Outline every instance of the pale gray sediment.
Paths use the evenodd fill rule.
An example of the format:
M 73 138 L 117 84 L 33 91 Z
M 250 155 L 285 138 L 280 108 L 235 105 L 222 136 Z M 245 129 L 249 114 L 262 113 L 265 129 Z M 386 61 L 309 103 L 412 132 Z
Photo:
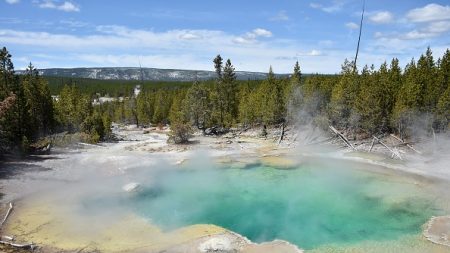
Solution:
M 186 252 L 219 252 L 226 253 L 230 252 L 253 253 L 270 253 L 274 252 L 283 253 L 303 253 L 304 251 L 295 245 L 283 240 L 274 240 L 269 242 L 257 243 L 251 241 L 243 235 L 230 231 L 226 231 L 223 233 L 210 235 L 167 249 L 167 252 L 177 253 Z
M 426 224 L 423 233 L 426 239 L 434 243 L 450 247 L 450 215 L 446 216 L 442 216 L 432 217 Z

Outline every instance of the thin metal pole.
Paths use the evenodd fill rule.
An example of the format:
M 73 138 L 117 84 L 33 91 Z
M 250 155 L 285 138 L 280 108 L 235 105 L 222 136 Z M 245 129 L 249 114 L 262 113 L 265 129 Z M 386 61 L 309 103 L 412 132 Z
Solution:
M 358 40 L 356 53 L 354 63 L 354 67 L 353 71 L 356 72 L 356 65 L 359 51 L 361 36 L 362 32 L 362 28 L 364 16 L 365 8 L 365 0 L 363 0 L 363 5 L 361 18 L 360 23 L 359 35 Z

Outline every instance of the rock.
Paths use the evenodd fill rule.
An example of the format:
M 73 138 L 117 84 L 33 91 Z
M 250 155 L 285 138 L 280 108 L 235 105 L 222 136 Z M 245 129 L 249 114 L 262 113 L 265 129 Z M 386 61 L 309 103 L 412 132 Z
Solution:
M 122 189 L 127 192 L 133 192 L 137 191 L 140 187 L 140 184 L 135 182 L 131 182 L 133 183 L 129 183 L 123 186 Z
M 218 127 L 216 131 L 217 133 L 217 135 L 222 135 L 228 133 L 229 130 L 226 128 L 222 127 Z
M 187 159 L 180 159 L 182 160 L 178 160 L 175 164 L 175 165 L 179 165 L 183 164 L 186 160 Z
M 204 242 L 200 244 L 198 249 L 202 252 L 226 252 L 231 251 L 233 250 L 232 243 L 228 237 L 213 237 Z
M 206 128 L 204 132 L 205 135 L 222 135 L 227 133 L 230 131 L 226 128 L 222 127 L 212 127 L 210 128 Z
M 206 128 L 204 132 L 205 135 L 213 135 L 214 133 L 213 134 L 214 128 Z

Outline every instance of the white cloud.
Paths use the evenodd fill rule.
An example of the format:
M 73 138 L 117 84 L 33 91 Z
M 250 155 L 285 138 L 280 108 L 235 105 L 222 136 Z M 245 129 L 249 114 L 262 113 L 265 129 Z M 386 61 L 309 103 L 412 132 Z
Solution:
M 27 21 L 22 19 L 16 18 L 6 18 L 0 17 L 0 24 L 21 24 L 26 22 Z
M 39 68 L 54 67 L 107 66 L 136 66 L 140 56 L 144 66 L 164 68 L 212 69 L 211 58 L 219 53 L 232 60 L 238 70 L 267 71 L 270 65 L 277 66 L 277 71 L 291 73 L 295 61 L 276 58 L 280 56 L 287 55 L 295 56 L 297 52 L 304 52 L 302 56 L 304 60 L 304 72 L 311 72 L 334 73 L 338 71 L 342 60 L 346 57 L 340 51 L 327 50 L 327 55 L 331 58 L 324 63 L 318 56 L 322 54 L 321 48 L 312 48 L 297 41 L 283 40 L 279 39 L 261 40 L 273 36 L 271 32 L 263 28 L 255 29 L 240 37 L 223 31 L 211 30 L 170 30 L 163 32 L 156 32 L 149 30 L 130 29 L 122 26 L 99 26 L 91 35 L 79 35 L 64 33 L 37 32 L 0 29 L 0 41 L 15 47 L 32 46 L 34 51 L 25 55 L 15 54 L 16 57 L 29 57 L 32 62 L 49 63 L 40 65 Z M 247 46 L 238 47 L 236 43 L 244 44 L 251 43 Z M 51 53 L 52 59 L 40 55 Z M 28 62 L 20 62 L 18 66 L 24 65 Z M 247 38 L 247 34 L 251 34 L 252 39 Z
M 111 26 L 100 26 L 89 35 L 84 35 L 65 33 L 33 32 L 29 31 L 0 29 L 0 40 L 9 46 L 17 48 L 33 48 L 25 54 L 13 53 L 16 58 L 27 57 L 27 61 L 19 61 L 16 66 L 26 66 L 30 60 L 39 68 L 60 67 L 104 67 L 137 66 L 140 57 L 143 66 L 164 68 L 199 69 L 213 70 L 211 59 L 219 53 L 232 61 L 237 70 L 262 71 L 267 71 L 270 65 L 275 66 L 278 73 L 290 73 L 297 58 L 299 57 L 303 72 L 338 73 L 343 60 L 354 56 L 354 50 L 341 49 L 333 45 L 338 42 L 326 41 L 304 44 L 300 41 L 277 38 L 265 39 L 273 36 L 272 32 L 261 28 L 253 30 L 240 36 L 219 30 L 170 30 L 161 32 L 110 25 Z M 423 41 L 408 40 L 400 38 L 400 34 L 381 34 L 371 43 L 377 43 L 374 50 L 369 52 L 365 49 L 361 51 L 360 64 L 371 63 L 378 64 L 390 59 L 393 55 L 408 52 L 408 58 L 420 54 L 426 47 Z M 245 44 L 237 47 L 236 43 Z M 436 31 L 444 29 L 436 27 Z M 413 37 L 418 35 L 411 34 L 408 36 Z
M 342 10 L 343 6 L 344 6 L 344 2 L 340 0 L 334 0 L 331 5 L 327 5 L 327 6 L 317 3 L 314 2 L 310 3 L 310 7 L 314 9 L 318 9 L 328 13 L 333 13 Z
M 378 38 L 371 43 L 375 50 L 380 53 L 386 52 L 391 54 L 398 55 L 407 55 L 409 59 L 406 60 L 408 61 L 412 58 L 410 57 L 416 56 L 421 53 L 425 50 L 428 44 L 427 40 L 415 40 L 411 38 L 425 37 L 418 33 L 412 32 L 408 34 L 378 34 Z M 416 54 L 411 52 L 418 52 Z
M 428 24 L 424 27 L 420 29 L 416 29 L 400 36 L 403 38 L 409 40 L 426 39 L 437 37 L 450 31 L 450 21 L 440 21 L 438 22 L 432 22 Z
M 254 44 L 256 41 L 253 39 L 251 39 L 244 37 L 239 36 L 239 37 L 234 38 L 233 41 L 234 43 L 239 44 Z
M 260 28 L 258 28 L 254 29 L 251 33 L 248 34 L 255 35 L 255 37 L 272 37 L 272 32 L 268 30 Z
M 20 2 L 20 0 L 6 0 L 6 3 L 11 4 L 16 4 Z
M 322 52 L 318 50 L 314 50 L 310 51 L 307 55 L 312 56 L 321 56 L 322 54 Z
M 384 36 L 384 34 L 380 32 L 375 32 L 374 35 L 374 37 L 378 39 L 379 38 L 385 37 Z
M 85 22 L 78 21 L 74 20 L 61 20 L 59 23 L 68 27 L 75 28 L 80 28 L 85 27 L 89 25 L 89 23 Z
M 377 39 L 386 39 L 391 38 L 389 39 L 408 40 L 425 40 L 429 39 L 436 38 L 450 31 L 450 21 L 439 21 L 437 22 L 430 22 L 423 26 L 404 33 L 395 33 L 385 34 L 380 32 L 376 32 L 373 36 Z
M 446 34 L 450 31 L 450 6 L 444 6 L 432 3 L 420 8 L 416 8 L 409 11 L 403 19 L 403 23 L 407 22 L 410 30 L 406 32 L 402 32 L 394 31 L 385 33 L 377 32 L 374 35 L 376 42 L 381 47 L 385 45 L 388 47 L 392 44 L 392 48 L 396 48 L 405 51 L 405 47 L 416 47 L 424 44 L 428 45 L 431 43 L 439 43 L 439 38 Z M 393 20 L 392 15 L 384 12 L 379 12 L 371 15 L 370 18 L 372 22 L 379 23 L 386 23 Z
M 287 21 L 289 20 L 289 16 L 288 16 L 286 11 L 284 10 L 279 11 L 275 16 L 274 16 L 270 18 L 270 21 Z
M 203 38 L 201 36 L 201 35 L 196 34 L 188 32 L 184 33 L 179 36 L 180 39 L 185 40 L 194 40 Z
M 388 11 L 380 11 L 372 13 L 371 12 L 368 16 L 370 17 L 368 17 L 371 22 L 379 24 L 385 24 L 393 22 L 394 18 L 393 14 Z
M 447 6 L 443 6 L 438 4 L 433 3 L 425 6 L 421 8 L 417 8 L 409 11 L 406 16 L 407 19 L 412 22 L 426 22 L 435 21 L 450 20 L 450 6 L 446 5 Z
M 239 36 L 234 38 L 233 41 L 234 43 L 241 44 L 254 44 L 259 42 L 258 39 L 259 37 L 263 37 L 268 38 L 273 36 L 272 32 L 268 30 L 260 28 L 256 28 L 250 32 L 248 32 L 243 36 Z
M 410 40 L 426 39 L 431 38 L 436 36 L 436 34 L 424 31 L 414 30 L 412 31 L 411 31 L 401 35 L 400 36 L 401 39 Z
M 67 12 L 79 12 L 80 10 L 80 8 L 76 5 L 73 3 L 68 1 L 64 1 L 64 2 L 60 4 L 54 0 L 44 0 L 44 1 L 39 3 L 39 8 L 54 9 L 59 10 Z
M 79 7 L 70 2 L 64 2 L 63 4 L 57 7 L 57 9 L 62 10 L 68 12 L 78 12 L 80 10 Z
M 359 25 L 353 22 L 349 22 L 345 24 L 346 27 L 350 29 L 354 30 L 359 28 Z
M 158 33 L 146 30 L 141 30 L 131 29 L 121 26 L 113 26 L 100 26 L 96 27 L 97 33 L 85 36 L 66 34 L 59 34 L 43 32 L 36 32 L 9 30 L 0 30 L 0 39 L 6 43 L 22 45 L 33 45 L 55 49 L 70 49 L 74 50 L 84 48 L 92 48 L 92 50 L 110 49 L 118 47 L 121 48 L 139 48 L 143 49 L 147 48 L 164 49 L 182 47 L 186 44 L 179 41 L 185 41 L 193 40 L 193 37 L 202 38 L 201 43 L 197 42 L 193 42 L 188 45 L 194 46 L 198 45 L 201 47 L 217 44 L 225 44 L 217 41 L 224 40 L 231 44 L 232 36 L 219 31 L 205 30 L 171 30 L 164 32 Z
M 322 5 L 317 3 L 310 3 L 310 7 L 315 9 L 319 9 L 322 8 Z
M 428 32 L 433 33 L 440 34 L 445 33 L 448 31 L 450 31 L 450 21 L 437 21 L 439 22 L 434 22 L 430 23 L 426 29 Z
M 309 58 L 317 56 L 321 56 L 324 54 L 319 50 L 314 49 L 308 52 L 299 52 L 294 55 L 296 56 L 280 56 L 276 57 L 276 59 L 283 60 L 296 60 L 300 57 L 305 58 Z

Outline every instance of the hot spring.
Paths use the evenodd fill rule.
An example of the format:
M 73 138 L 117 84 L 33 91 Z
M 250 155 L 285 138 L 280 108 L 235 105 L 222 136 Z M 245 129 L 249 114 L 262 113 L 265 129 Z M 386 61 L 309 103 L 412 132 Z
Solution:
M 133 212 L 148 219 L 166 232 L 185 226 L 196 224 L 214 224 L 238 233 L 257 243 L 281 238 L 304 249 L 312 249 L 325 245 L 349 245 L 365 241 L 395 240 L 406 235 L 417 235 L 421 233 L 421 227 L 432 215 L 439 215 L 444 212 L 430 196 L 424 186 L 415 179 L 404 175 L 400 177 L 384 172 L 358 168 L 366 165 L 335 161 L 328 162 L 314 161 L 287 169 L 268 166 L 260 163 L 244 166 L 199 166 L 199 164 L 188 164 L 175 169 L 162 169 L 153 175 L 150 183 L 144 184 L 140 191 L 122 198 L 119 204 L 130 206 Z M 96 198 L 88 202 L 90 206 L 95 203 L 107 206 L 109 200 Z

